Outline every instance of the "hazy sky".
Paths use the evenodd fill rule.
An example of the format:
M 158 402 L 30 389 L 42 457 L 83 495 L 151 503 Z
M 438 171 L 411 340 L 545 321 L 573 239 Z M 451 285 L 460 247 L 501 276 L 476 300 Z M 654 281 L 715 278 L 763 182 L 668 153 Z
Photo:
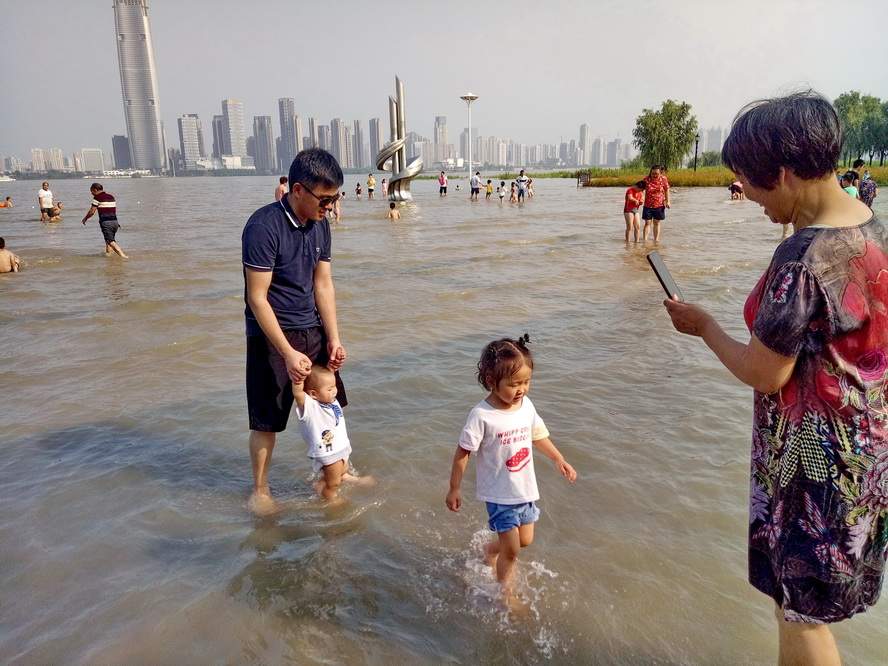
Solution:
M 459 95 L 470 90 L 481 97 L 473 106 L 473 123 L 483 135 L 494 134 L 527 143 L 552 143 L 577 137 L 579 124 L 589 122 L 594 135 L 629 137 L 639 112 L 668 98 L 690 101 L 702 127 L 729 124 L 736 110 L 749 100 L 809 85 L 832 97 L 853 88 L 888 99 L 888 1 L 847 2 L 812 0 L 696 0 L 544 1 L 476 2 L 289 0 L 151 0 L 149 7 L 158 69 L 160 100 L 169 146 L 179 145 L 175 118 L 182 113 L 199 113 L 209 149 L 212 140 L 210 121 L 225 96 L 244 100 L 248 133 L 255 115 L 272 115 L 277 128 L 277 97 L 294 97 L 299 115 L 320 120 L 387 118 L 387 102 L 397 72 L 406 83 L 408 128 L 430 138 L 434 115 L 447 115 L 450 141 L 456 143 L 467 113 Z M 60 147 L 68 154 L 83 147 L 110 148 L 110 135 L 125 132 L 111 0 L 0 0 L 4 28 L 0 47 L 0 88 L 1 92 L 0 155 L 15 154 L 28 162 L 31 147 Z

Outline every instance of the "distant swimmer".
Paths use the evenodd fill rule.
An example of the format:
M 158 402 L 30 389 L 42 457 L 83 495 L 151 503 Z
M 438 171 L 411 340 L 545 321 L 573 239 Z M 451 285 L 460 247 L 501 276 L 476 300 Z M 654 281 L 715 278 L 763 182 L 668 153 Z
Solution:
M 401 216 L 400 212 L 396 207 L 395 202 L 390 202 L 387 218 L 393 221 L 398 220 L 402 217 Z
M 13 202 L 11 197 L 7 196 L 4 201 L 0 201 L 0 208 L 13 208 Z
M 91 207 L 82 220 L 83 226 L 97 211 L 99 215 L 99 224 L 105 243 L 105 256 L 110 256 L 112 250 L 122 258 L 129 259 L 115 239 L 119 226 L 116 213 L 116 201 L 113 195 L 104 191 L 102 185 L 94 182 L 89 189 L 92 196 Z
M 19 257 L 6 248 L 4 238 L 0 237 L 0 273 L 19 272 L 20 262 Z
M 743 200 L 745 196 L 742 183 L 738 180 L 734 180 L 729 187 L 730 194 L 732 200 Z
M 63 219 L 61 213 L 63 209 L 63 203 L 60 201 L 56 201 L 50 211 L 48 220 L 47 221 L 52 223 L 61 222 Z
M 376 180 L 373 174 L 371 172 L 368 176 L 367 184 L 368 200 L 373 198 L 374 193 L 376 185 Z
M 40 222 L 46 222 L 53 205 L 53 195 L 49 187 L 49 182 L 43 182 L 41 188 L 38 192 L 38 206 L 41 212 Z
M 275 190 L 275 201 L 280 201 L 283 197 L 287 195 L 288 189 L 287 182 L 288 184 L 288 178 L 285 176 L 281 176 L 279 179 L 279 184 Z

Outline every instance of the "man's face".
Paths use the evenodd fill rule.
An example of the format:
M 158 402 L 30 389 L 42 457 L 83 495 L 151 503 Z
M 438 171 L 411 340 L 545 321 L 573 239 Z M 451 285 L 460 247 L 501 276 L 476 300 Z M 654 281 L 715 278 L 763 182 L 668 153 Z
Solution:
M 295 182 L 288 199 L 292 209 L 300 220 L 322 220 L 334 207 L 334 199 L 338 194 L 338 187 L 318 185 L 310 189 L 299 182 Z
M 47 190 L 49 189 L 49 185 L 48 182 L 43 182 L 42 185 L 42 189 Z

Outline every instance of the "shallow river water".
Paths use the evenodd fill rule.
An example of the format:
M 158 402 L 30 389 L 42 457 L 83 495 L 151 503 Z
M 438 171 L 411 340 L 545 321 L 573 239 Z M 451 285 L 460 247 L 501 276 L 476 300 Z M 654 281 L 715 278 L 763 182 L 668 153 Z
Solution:
M 68 206 L 63 223 L 39 224 L 35 181 L 2 184 L 18 207 L 0 211 L 0 233 L 27 264 L 21 274 L 0 276 L 0 351 L 3 391 L 0 413 L 0 660 L 4 663 L 440 663 L 767 664 L 776 661 L 776 633 L 771 602 L 745 582 L 751 391 L 735 382 L 700 342 L 672 331 L 642 247 L 622 243 L 622 189 L 576 189 L 573 181 L 537 180 L 537 196 L 523 206 L 469 201 L 464 191 L 439 200 L 433 181 L 415 182 L 416 199 L 395 224 L 385 219 L 386 202 L 346 199 L 343 220 L 334 230 L 334 263 L 340 326 L 350 358 L 342 374 L 349 389 L 348 426 L 357 470 L 377 477 L 378 487 L 351 492 L 347 506 L 326 510 L 312 499 L 303 444 L 294 428 L 280 436 L 271 473 L 272 488 L 287 508 L 275 519 L 254 519 L 244 507 L 251 479 L 247 447 L 240 235 L 247 216 L 271 198 L 276 179 L 248 178 L 105 180 L 119 201 L 120 242 L 132 260 L 105 259 L 98 226 L 78 223 L 88 205 L 88 181 L 56 181 L 51 189 Z M 518 567 L 525 612 L 509 616 L 492 600 L 496 582 L 480 560 L 487 513 L 474 496 L 474 462 L 464 481 L 465 508 L 457 516 L 444 507 L 452 450 L 469 409 L 484 396 L 472 373 L 482 346 L 493 338 L 529 332 L 536 361 L 532 399 L 579 478 L 572 487 L 538 454 L 542 517 Z M 660 250 L 687 298 L 709 307 L 731 333 L 744 337 L 741 306 L 778 242 L 780 233 L 752 202 L 731 202 L 720 188 L 675 190 Z M 835 629 L 847 664 L 883 664 L 888 656 L 888 600 Z

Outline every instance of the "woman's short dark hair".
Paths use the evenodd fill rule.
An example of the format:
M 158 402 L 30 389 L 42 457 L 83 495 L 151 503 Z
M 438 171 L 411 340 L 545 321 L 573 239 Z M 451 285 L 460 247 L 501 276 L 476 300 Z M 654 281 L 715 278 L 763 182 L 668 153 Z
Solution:
M 344 182 L 342 170 L 333 155 L 321 148 L 310 148 L 299 152 L 294 159 L 289 170 L 289 182 L 291 190 L 297 182 L 302 184 L 312 189 L 317 186 L 338 189 Z
M 654 170 L 658 170 L 663 171 L 663 167 L 659 164 L 655 164 L 650 167 L 649 172 L 649 176 L 652 175 L 652 174 Z
M 806 180 L 819 179 L 834 172 L 842 147 L 843 137 L 838 115 L 830 102 L 819 93 L 810 90 L 775 98 L 755 101 L 743 108 L 738 114 L 722 150 L 722 161 L 730 170 L 742 175 L 756 186 L 768 189 L 774 188 L 781 167 L 790 169 L 799 177 Z
M 288 180 L 287 176 L 281 176 L 279 179 L 279 183 L 282 184 L 288 183 L 287 182 Z
M 635 187 L 638 189 L 645 190 L 647 186 L 647 185 L 646 181 L 642 179 L 643 180 L 640 180 L 635 183 Z
M 864 167 L 866 162 L 862 159 L 857 158 L 859 159 L 855 160 L 852 164 L 852 168 L 855 169 L 859 169 Z

